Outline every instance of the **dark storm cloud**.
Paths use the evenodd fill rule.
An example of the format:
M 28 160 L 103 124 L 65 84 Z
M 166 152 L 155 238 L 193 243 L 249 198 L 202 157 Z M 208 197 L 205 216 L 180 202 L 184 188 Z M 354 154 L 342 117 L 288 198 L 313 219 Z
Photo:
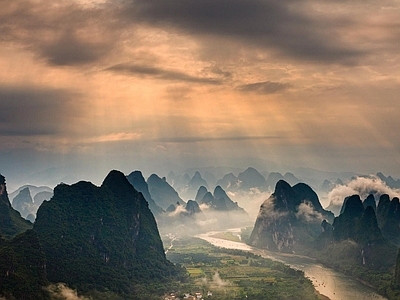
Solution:
M 63 66 L 70 65 L 81 65 L 95 62 L 109 54 L 112 49 L 116 47 L 120 31 L 114 25 L 112 14 L 113 9 L 107 10 L 103 7 L 84 7 L 72 2 L 55 2 L 22 0 L 0 0 L 0 42 L 8 42 L 17 43 L 34 52 L 50 64 Z
M 286 0 L 281 1 L 271 0 L 183 0 L 134 0 L 125 2 L 126 8 L 123 13 L 125 17 L 129 17 L 136 22 L 142 22 L 161 27 L 170 26 L 191 34 L 206 36 L 210 35 L 238 40 L 244 43 L 275 50 L 280 54 L 311 61 L 334 62 L 348 64 L 352 62 L 364 53 L 351 48 L 345 44 L 340 42 L 339 38 L 331 28 L 337 25 L 327 20 L 327 14 L 319 18 L 309 16 L 298 6 L 305 2 Z M 341 19 L 342 25 L 346 21 Z
M 119 64 L 111 67 L 106 70 L 129 75 L 143 76 L 147 76 L 158 79 L 164 80 L 179 81 L 195 83 L 199 83 L 217 85 L 223 83 L 219 80 L 214 78 L 200 77 L 193 76 L 179 71 L 168 70 L 156 67 L 143 65 L 125 64 Z
M 80 39 L 74 32 L 67 32 L 62 34 L 53 41 L 39 45 L 39 50 L 42 56 L 45 57 L 50 64 L 63 66 L 68 65 L 77 65 L 91 63 L 96 61 L 107 54 L 112 48 L 112 46 L 105 43 L 94 43 L 89 40 Z
M 245 92 L 253 92 L 261 94 L 271 94 L 287 90 L 291 87 L 291 85 L 287 83 L 283 83 L 268 81 L 263 81 L 265 82 L 260 82 L 243 85 L 237 87 L 237 90 Z
M 109 1 L 105 4 L 96 6 L 83 6 L 71 1 L 0 0 L 0 41 L 17 42 L 32 50 L 53 65 L 81 65 L 96 62 L 120 48 L 120 42 L 126 40 L 127 34 L 131 34 L 142 24 L 159 27 L 165 30 L 173 28 L 201 39 L 206 47 L 219 47 L 206 38 L 211 36 L 222 41 L 227 39 L 242 43 L 242 45 L 264 49 L 273 50 L 273 54 L 311 61 L 331 63 L 353 64 L 366 53 L 356 49 L 359 45 L 350 45 L 342 41 L 337 29 L 351 24 L 352 20 L 343 18 L 339 20 L 329 19 L 329 12 L 320 13 L 303 8 L 310 4 L 303 0 L 298 1 L 288 0 L 170 0 L 131 0 Z
M 70 114 L 74 112 L 71 98 L 78 96 L 64 90 L 44 89 L 29 87 L 25 87 L 17 86 L 13 87 L 5 86 L 0 86 L 0 135 L 4 135 L 8 136 L 15 135 L 23 136 L 42 135 L 50 135 L 58 133 L 64 129 L 67 119 L 71 118 Z

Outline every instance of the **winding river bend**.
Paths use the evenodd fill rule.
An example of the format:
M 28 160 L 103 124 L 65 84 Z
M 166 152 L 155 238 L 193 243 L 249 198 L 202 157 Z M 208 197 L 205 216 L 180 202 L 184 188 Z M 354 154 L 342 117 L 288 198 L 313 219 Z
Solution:
M 323 266 L 317 263 L 313 259 L 308 257 L 290 254 L 283 254 L 257 249 L 240 242 L 235 242 L 218 238 L 212 236 L 220 232 L 215 231 L 202 234 L 196 236 L 203 239 L 216 246 L 231 249 L 236 249 L 251 252 L 258 255 L 285 263 L 296 269 L 304 271 L 306 277 L 310 279 L 318 292 L 332 300 L 384 300 L 387 299 L 377 294 L 373 289 L 350 277 Z M 225 230 L 234 233 L 240 233 L 240 229 Z

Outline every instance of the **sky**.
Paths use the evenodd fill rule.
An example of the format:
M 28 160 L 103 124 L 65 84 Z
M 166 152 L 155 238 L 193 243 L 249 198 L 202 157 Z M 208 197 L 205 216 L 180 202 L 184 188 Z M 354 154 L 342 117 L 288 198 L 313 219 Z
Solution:
M 367 0 L 132 0 L 0 0 L 0 173 L 14 180 L 53 169 L 94 181 L 104 178 L 109 169 L 119 169 L 126 173 L 138 169 L 149 175 L 153 172 L 209 166 L 255 167 L 261 171 L 270 171 L 269 162 L 297 167 L 307 167 L 330 171 L 350 171 L 367 174 L 379 172 L 400 177 L 400 141 L 398 137 L 400 100 L 400 2 L 396 0 L 371 1 Z

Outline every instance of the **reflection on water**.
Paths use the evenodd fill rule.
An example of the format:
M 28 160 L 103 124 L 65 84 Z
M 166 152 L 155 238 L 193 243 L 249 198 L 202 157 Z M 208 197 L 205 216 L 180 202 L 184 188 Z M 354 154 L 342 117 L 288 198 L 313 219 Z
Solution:
M 317 291 L 333 300 L 384 300 L 387 299 L 375 293 L 373 289 L 350 277 L 323 266 L 317 263 L 312 259 L 307 257 L 289 254 L 282 254 L 253 248 L 243 243 L 230 241 L 217 238 L 211 236 L 219 232 L 208 232 L 208 233 L 197 235 L 197 237 L 201 238 L 216 246 L 225 248 L 242 250 L 251 252 L 271 259 L 280 261 L 287 264 L 296 269 L 303 270 L 305 274 L 313 283 Z M 229 231 L 236 232 L 241 229 L 233 229 Z

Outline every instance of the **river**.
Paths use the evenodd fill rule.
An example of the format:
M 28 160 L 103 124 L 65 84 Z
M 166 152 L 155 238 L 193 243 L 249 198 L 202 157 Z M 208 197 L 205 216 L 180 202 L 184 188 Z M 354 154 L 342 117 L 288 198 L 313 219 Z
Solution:
M 318 292 L 332 300 L 384 300 L 387 299 L 379 295 L 370 287 L 348 276 L 320 264 L 316 263 L 314 259 L 308 257 L 290 254 L 284 254 L 257 249 L 240 242 L 235 242 L 218 238 L 212 236 L 220 232 L 215 231 L 202 234 L 196 236 L 203 239 L 216 246 L 231 249 L 236 249 L 251 252 L 258 255 L 285 263 L 296 269 L 304 271 L 306 277 L 310 279 Z M 233 233 L 239 236 L 240 228 L 225 230 Z

